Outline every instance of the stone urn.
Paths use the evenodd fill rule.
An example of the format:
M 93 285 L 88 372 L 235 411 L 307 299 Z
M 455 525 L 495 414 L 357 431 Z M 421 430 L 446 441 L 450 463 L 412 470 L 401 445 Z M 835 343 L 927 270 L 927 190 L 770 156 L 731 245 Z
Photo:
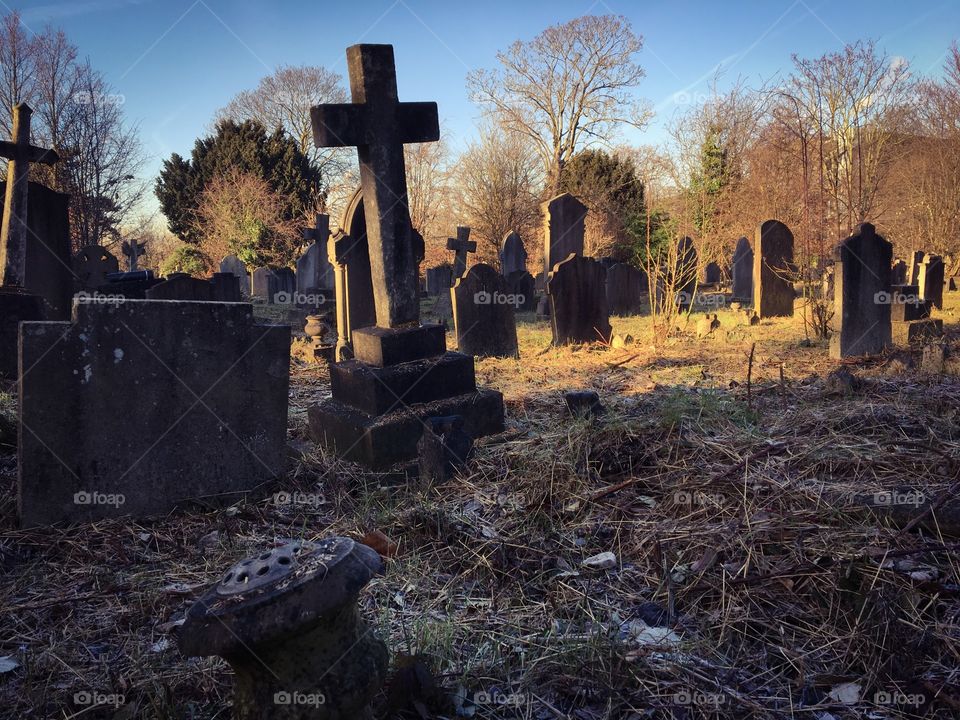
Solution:
M 220 656 L 227 660 L 235 673 L 234 716 L 240 720 L 307 720 L 347 720 L 372 718 L 370 702 L 385 680 L 388 657 L 387 647 L 365 624 L 357 611 L 357 594 L 374 575 L 382 573 L 383 564 L 379 555 L 371 548 L 344 537 L 331 537 L 315 543 L 291 542 L 237 563 L 190 608 L 177 636 L 180 649 L 185 656 Z

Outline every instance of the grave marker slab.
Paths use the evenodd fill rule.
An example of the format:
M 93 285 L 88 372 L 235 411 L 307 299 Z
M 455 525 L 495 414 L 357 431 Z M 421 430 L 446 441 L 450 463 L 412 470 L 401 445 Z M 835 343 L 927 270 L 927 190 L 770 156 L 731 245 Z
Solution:
M 514 272 L 527 271 L 527 259 L 528 255 L 521 237 L 517 232 L 513 231 L 504 238 L 502 249 L 500 253 L 501 268 L 501 272 L 506 278 Z
M 279 281 L 275 271 L 267 267 L 255 268 L 252 277 L 252 296 L 260 299 L 268 303 L 273 303 L 277 294 L 280 290 Z
M 741 237 L 738 241 L 732 259 L 732 295 L 734 300 L 744 302 L 751 301 L 753 294 L 753 276 L 754 254 L 749 240 L 745 237 Z
M 690 237 L 683 237 L 678 244 L 677 251 L 675 288 L 679 305 L 683 308 L 692 304 L 697 289 L 697 275 L 698 255 L 694 243 Z
M 458 279 L 450 290 L 455 328 L 459 352 L 477 357 L 518 357 L 518 350 L 516 326 L 514 314 L 517 303 L 505 278 L 489 265 L 478 262 L 469 271 Z
M 228 255 L 221 260 L 220 269 L 220 273 L 230 273 L 234 275 L 238 278 L 241 296 L 244 299 L 249 299 L 251 292 L 251 282 L 250 275 L 242 261 L 236 255 Z
M 776 220 L 767 220 L 757 228 L 755 240 L 753 279 L 753 307 L 761 319 L 769 317 L 793 317 L 795 293 L 790 277 L 793 271 L 793 253 L 794 239 L 792 233 L 785 224 Z
M 506 283 L 508 288 L 508 292 L 516 298 L 518 302 L 516 310 L 522 312 L 531 312 L 536 308 L 537 300 L 534 277 L 527 270 L 518 270 L 505 277 Z
M 624 263 L 616 263 L 607 268 L 606 291 L 610 314 L 623 316 L 639 313 L 645 292 L 645 275 L 642 271 Z
M 549 200 L 542 206 L 544 218 L 544 273 L 550 273 L 556 264 L 563 261 L 571 254 L 582 256 L 584 251 L 584 242 L 585 222 L 589 209 L 578 199 L 567 192 Z
M 837 245 L 834 275 L 834 305 L 838 328 L 831 338 L 830 354 L 833 359 L 879 353 L 891 345 L 891 276 L 892 244 L 876 233 L 873 224 L 863 222 L 852 235 Z
M 452 284 L 453 276 L 453 272 L 452 267 L 448 264 L 426 269 L 425 278 L 426 294 L 432 296 L 437 296 L 448 291 Z
M 919 285 L 921 297 L 930 305 L 939 309 L 943 308 L 943 293 L 945 268 L 942 257 L 930 254 L 926 254 L 919 266 L 917 284 Z
M 306 240 L 311 241 L 310 245 L 297 261 L 296 266 L 296 272 L 297 294 L 303 296 L 327 295 L 334 286 L 333 267 L 329 259 L 327 245 L 330 235 L 328 215 L 318 213 L 315 217 L 315 224 L 313 228 L 305 229 L 303 233 Z
M 99 245 L 90 245 L 79 250 L 73 257 L 73 271 L 79 285 L 78 290 L 94 290 L 108 283 L 107 275 L 119 272 L 119 264 L 115 256 Z
M 143 516 L 167 512 L 179 503 L 196 498 L 220 502 L 281 475 L 285 458 L 290 335 L 288 326 L 256 325 L 250 304 L 131 300 L 111 304 L 76 300 L 71 322 L 32 322 L 21 325 L 21 362 L 35 368 L 22 379 L 20 456 L 18 485 L 20 520 L 24 527 L 67 521 L 83 522 L 122 515 Z
M 720 266 L 715 262 L 709 262 L 704 269 L 704 277 L 705 283 L 715 285 L 720 283 L 722 279 L 722 272 Z
M 596 260 L 571 253 L 566 260 L 558 264 L 547 280 L 547 294 L 550 306 L 554 345 L 563 345 L 573 343 L 598 342 L 609 343 L 612 331 L 609 321 L 609 314 L 606 295 L 606 269 Z
M 891 280 L 893 285 L 903 285 L 907 284 L 907 277 L 908 267 L 906 262 L 902 260 L 896 260 L 893 265 L 892 268 Z

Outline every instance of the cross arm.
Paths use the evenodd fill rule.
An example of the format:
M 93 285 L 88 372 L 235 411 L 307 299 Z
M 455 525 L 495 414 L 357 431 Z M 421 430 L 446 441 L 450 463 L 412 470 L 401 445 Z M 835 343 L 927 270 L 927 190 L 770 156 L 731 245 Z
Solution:
M 344 103 L 319 105 L 311 108 L 311 119 L 315 146 L 320 147 L 343 147 L 356 146 L 365 144 L 365 105 L 359 104 Z
M 439 141 L 440 134 L 437 102 L 405 102 L 398 104 L 398 120 L 400 141 L 404 143 L 418 143 Z
M 36 162 L 44 164 L 53 164 L 59 161 L 59 156 L 53 149 L 46 149 L 30 145 L 27 149 L 26 159 L 30 162 Z M 18 159 L 19 148 L 16 143 L 9 141 L 0 141 L 0 157 L 6 158 L 11 160 Z

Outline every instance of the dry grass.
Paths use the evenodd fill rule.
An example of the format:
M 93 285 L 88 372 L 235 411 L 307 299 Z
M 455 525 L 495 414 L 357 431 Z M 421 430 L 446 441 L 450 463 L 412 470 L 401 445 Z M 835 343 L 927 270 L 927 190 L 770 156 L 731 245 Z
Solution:
M 521 361 L 479 360 L 478 380 L 505 392 L 509 431 L 480 443 L 466 472 L 440 487 L 398 484 L 392 476 L 364 473 L 309 446 L 281 488 L 316 494 L 317 504 L 278 506 L 268 496 L 217 510 L 197 508 L 147 522 L 116 522 L 24 532 L 14 529 L 14 457 L 0 454 L 0 471 L 7 487 L 0 505 L 0 655 L 12 656 L 21 666 L 0 676 L 0 717 L 114 717 L 114 707 L 86 710 L 72 702 L 77 691 L 124 695 L 126 718 L 228 718 L 231 676 L 222 661 L 180 658 L 169 630 L 203 587 L 240 557 L 279 540 L 382 531 L 399 543 L 399 553 L 362 596 L 363 608 L 397 655 L 422 655 L 462 712 L 477 718 L 849 718 L 958 717 L 958 542 L 927 521 L 926 529 L 904 532 L 868 500 L 877 492 L 914 488 L 931 499 L 953 487 L 960 458 L 960 377 L 922 376 L 903 353 L 850 366 L 860 386 L 848 395 L 835 395 L 823 376 L 836 367 L 822 347 L 803 347 L 800 320 L 769 321 L 754 329 L 726 310 L 718 336 L 697 340 L 693 331 L 655 343 L 646 318 L 614 318 L 614 329 L 639 338 L 631 349 L 551 348 L 546 324 L 521 323 Z M 291 441 L 305 440 L 305 407 L 330 391 L 324 368 L 296 362 L 291 403 Z M 600 424 L 568 420 L 563 410 L 562 389 L 597 388 L 610 411 Z M 920 706 L 877 705 L 878 693 L 925 696 Z M 582 560 L 608 550 L 617 555 L 616 568 L 587 569 Z M 860 685 L 859 700 L 849 705 L 832 698 L 847 682 Z M 484 692 L 507 703 L 474 704 L 461 698 Z M 747 359 L 752 342 L 757 351 L 747 402 Z M 427 315 L 443 316 L 444 307 L 430 305 Z

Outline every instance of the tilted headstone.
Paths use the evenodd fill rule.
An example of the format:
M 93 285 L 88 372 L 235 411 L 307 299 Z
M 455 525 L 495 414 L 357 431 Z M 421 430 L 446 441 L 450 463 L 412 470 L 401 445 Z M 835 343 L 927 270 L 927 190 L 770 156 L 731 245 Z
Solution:
M 261 267 L 255 269 L 252 275 L 252 296 L 269 303 L 274 303 L 277 295 L 280 291 L 280 286 L 278 278 L 274 270 L 266 267 Z
M 455 254 L 452 266 L 452 276 L 454 281 L 462 276 L 466 272 L 467 254 L 476 252 L 477 244 L 473 241 L 469 241 L 470 227 L 458 226 L 456 237 L 447 239 L 447 249 L 455 252 Z
M 327 243 L 330 236 L 329 223 L 329 216 L 317 213 L 314 228 L 304 229 L 304 238 L 312 243 L 297 261 L 296 266 L 297 293 L 302 296 L 313 295 L 321 295 L 331 290 L 334 286 L 333 268 L 328 257 Z
M 549 298 L 553 333 L 553 343 L 558 346 L 572 343 L 595 342 L 609 343 L 612 330 L 610 325 L 606 294 L 606 270 L 598 260 L 572 254 L 567 259 L 557 264 L 547 281 L 547 294 Z
M 506 282 L 509 294 L 513 295 L 517 301 L 516 310 L 522 312 L 531 312 L 536 308 L 537 302 L 537 294 L 535 288 L 535 279 L 527 270 L 518 270 L 505 277 Z
M 426 269 L 425 278 L 425 286 L 426 294 L 432 296 L 437 296 L 448 291 L 452 284 L 453 278 L 453 270 L 449 263 Z
M 926 254 L 922 262 L 919 266 L 917 285 L 919 285 L 921 297 L 930 305 L 939 309 L 943 308 L 944 265 L 942 258 L 936 255 Z
M 245 299 L 250 297 L 251 291 L 251 283 L 250 276 L 243 262 L 236 255 L 229 255 L 221 259 L 220 266 L 220 273 L 230 273 L 236 276 L 238 279 L 240 289 L 241 297 Z
M 288 326 L 256 325 L 250 304 L 136 301 L 130 300 L 114 304 L 76 300 L 73 322 L 26 323 L 21 326 L 23 360 L 36 368 L 23 379 L 20 409 L 22 425 L 30 430 L 21 437 L 18 490 L 21 525 L 27 527 L 64 521 L 85 522 L 122 515 L 143 516 L 167 512 L 178 503 L 192 499 L 222 502 L 282 475 L 285 461 L 290 336 Z
M 631 315 L 639 312 L 645 292 L 645 275 L 642 271 L 624 263 L 616 263 L 607 268 L 606 291 L 610 314 L 617 315 Z
M 350 338 L 355 359 L 330 364 L 332 398 L 311 406 L 308 411 L 310 437 L 347 459 L 378 468 L 414 458 L 426 418 L 459 415 L 464 417 L 464 431 L 475 437 L 500 432 L 504 429 L 503 396 L 497 391 L 476 389 L 473 357 L 447 351 L 443 325 L 420 325 L 419 263 L 423 258 L 423 241 L 410 223 L 403 145 L 439 140 L 439 118 L 436 103 L 402 103 L 398 102 L 393 46 L 360 44 L 346 50 L 353 103 L 315 106 L 310 110 L 315 144 L 319 147 L 357 146 L 358 151 L 377 326 L 355 329 Z
M 528 255 L 521 237 L 517 232 L 513 231 L 504 238 L 502 249 L 500 253 L 501 272 L 505 277 L 515 272 L 522 271 L 527 272 L 527 259 Z
M 73 267 L 73 272 L 79 286 L 77 290 L 94 290 L 108 283 L 106 275 L 119 272 L 119 264 L 116 257 L 99 245 L 90 245 L 79 250 L 74 256 L 72 261 Z
M 907 284 L 907 277 L 908 267 L 906 262 L 902 260 L 896 260 L 892 267 L 891 279 L 893 285 L 902 285 Z
M 876 233 L 873 224 L 863 222 L 852 235 L 837 245 L 834 269 L 834 305 L 837 330 L 831 337 L 830 354 L 833 359 L 879 353 L 891 345 L 891 276 L 892 244 Z
M 741 237 L 738 241 L 732 259 L 732 295 L 734 300 L 743 302 L 752 300 L 753 292 L 752 288 L 754 255 L 749 240 L 745 237 Z
M 488 264 L 479 263 L 472 266 L 469 271 L 455 281 L 454 286 L 450 289 L 455 329 L 459 352 L 478 357 L 516 357 L 518 353 L 517 334 L 514 314 L 517 300 L 510 292 L 505 278 Z
M 556 264 L 563 261 L 571 254 L 582 256 L 584 251 L 585 222 L 589 209 L 578 199 L 567 192 L 549 200 L 543 204 L 544 226 L 544 273 L 550 273 Z
M 753 280 L 753 303 L 755 311 L 761 319 L 769 317 L 793 317 L 794 305 L 795 294 L 791 278 L 793 271 L 793 253 L 794 239 L 792 233 L 785 224 L 776 220 L 767 220 L 756 229 Z

